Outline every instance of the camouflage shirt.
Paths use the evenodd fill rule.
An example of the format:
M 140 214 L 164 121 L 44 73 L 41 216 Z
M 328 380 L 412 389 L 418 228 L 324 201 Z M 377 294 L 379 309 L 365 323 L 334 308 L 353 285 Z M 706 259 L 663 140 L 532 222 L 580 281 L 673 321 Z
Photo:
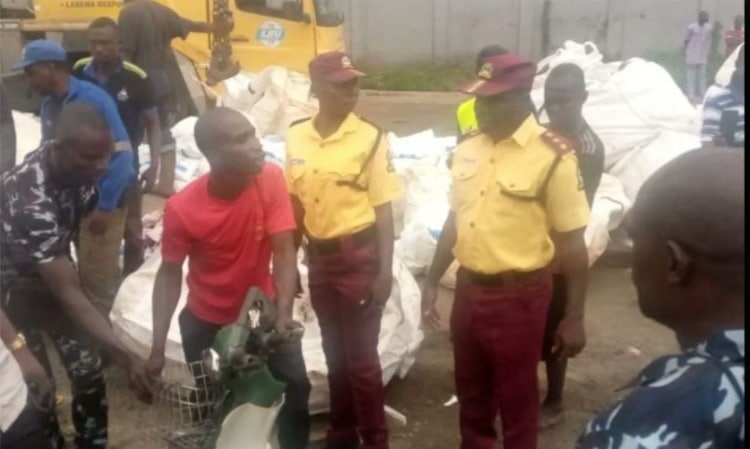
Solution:
M 590 422 L 577 444 L 577 449 L 739 449 L 744 447 L 744 329 L 721 333 L 694 348 L 677 355 L 657 359 L 642 372 L 638 380 L 638 387 L 620 403 Z
M 47 160 L 51 147 L 45 143 L 42 147 L 29 154 L 21 164 L 2 174 L 0 181 L 0 275 L 2 291 L 6 291 L 18 281 L 33 281 L 41 279 L 36 265 L 57 257 L 70 255 L 70 244 L 75 237 L 82 216 L 94 208 L 97 194 L 94 186 L 76 187 L 65 187 L 56 185 L 50 176 Z

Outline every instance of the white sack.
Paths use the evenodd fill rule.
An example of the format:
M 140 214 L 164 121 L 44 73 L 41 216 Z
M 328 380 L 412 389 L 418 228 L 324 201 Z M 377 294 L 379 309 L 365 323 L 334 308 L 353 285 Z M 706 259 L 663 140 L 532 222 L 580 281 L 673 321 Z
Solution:
M 30 113 L 25 113 L 13 110 L 12 113 L 16 134 L 16 164 L 21 163 L 26 155 L 38 148 L 40 144 L 42 136 L 41 131 L 41 123 L 38 117 Z
M 744 47 L 744 42 L 735 49 L 725 61 L 720 68 L 717 73 L 715 77 L 715 84 L 721 87 L 725 87 L 728 85 L 735 70 L 736 61 L 739 53 L 740 49 Z
M 379 339 L 378 350 L 385 384 L 395 376 L 404 377 L 414 364 L 416 351 L 424 337 L 420 327 L 420 291 L 416 282 L 405 266 L 396 257 L 393 267 L 394 282 L 392 295 L 384 310 Z M 142 267 L 125 279 L 116 297 L 110 317 L 115 331 L 132 349 L 145 357 L 149 354 L 152 341 L 152 291 L 157 271 L 161 262 L 161 257 L 158 251 L 147 259 Z M 311 384 L 310 413 L 321 413 L 328 409 L 327 369 L 321 343 L 320 330 L 310 303 L 307 285 L 307 267 L 300 262 L 299 268 L 304 290 L 303 296 L 295 301 L 294 318 L 305 325 L 305 332 L 302 342 L 303 353 Z M 183 277 L 182 292 L 178 307 L 170 326 L 166 347 L 166 356 L 170 365 L 181 367 L 185 365 L 177 316 L 186 303 L 188 288 Z M 183 271 L 187 275 L 187 262 Z
M 617 177 L 604 173 L 594 197 L 589 221 L 584 236 L 588 253 L 589 266 L 593 265 L 596 260 L 605 252 L 610 242 L 610 232 L 620 226 L 630 208 L 632 203 L 625 194 L 622 184 Z

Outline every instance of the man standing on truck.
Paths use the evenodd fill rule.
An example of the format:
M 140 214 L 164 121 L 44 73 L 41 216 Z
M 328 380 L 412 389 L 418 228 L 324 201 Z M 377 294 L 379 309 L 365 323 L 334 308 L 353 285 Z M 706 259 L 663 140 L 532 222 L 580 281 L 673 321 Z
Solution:
M 150 165 L 141 178 L 144 193 L 152 190 L 155 184 L 159 166 L 159 150 L 162 141 L 160 124 L 153 90 L 150 80 L 142 69 L 132 63 L 123 61 L 119 53 L 119 28 L 115 21 L 105 16 L 94 20 L 89 26 L 88 33 L 92 56 L 78 61 L 74 66 L 73 75 L 77 78 L 99 85 L 110 95 L 117 105 L 120 116 L 128 134 L 132 146 L 135 173 L 139 172 L 139 161 L 137 149 L 143 140 L 144 127 L 147 129 L 151 154 Z M 142 264 L 143 260 L 141 188 L 135 183 L 130 189 L 124 238 L 123 273 L 127 275 L 135 271 Z
M 147 394 L 151 385 L 142 360 L 125 347 L 121 340 L 115 336 L 110 325 L 95 309 L 82 287 L 80 278 L 71 259 L 70 244 L 79 231 L 82 218 L 95 207 L 97 194 L 95 185 L 107 167 L 115 146 L 110 129 L 105 119 L 91 104 L 75 103 L 64 107 L 57 118 L 53 135 L 38 149 L 28 155 L 23 162 L 0 177 L 0 284 L 3 311 L 22 335 L 11 348 L 26 345 L 52 379 L 52 372 L 42 336 L 47 333 L 56 348 L 70 381 L 72 393 L 72 419 L 75 430 L 75 443 L 78 449 L 104 449 L 107 445 L 108 411 L 105 382 L 100 353 L 93 347 L 99 347 L 128 372 L 131 384 L 142 394 Z M 45 427 L 54 449 L 63 449 L 64 442 L 53 404 L 50 410 L 45 410 Z
M 297 255 L 294 244 L 295 219 L 283 172 L 276 166 L 264 163 L 264 153 L 251 124 L 241 113 L 227 108 L 214 108 L 202 115 L 194 127 L 197 146 L 210 163 L 210 173 L 194 181 L 168 200 L 165 207 L 162 246 L 162 262 L 156 277 L 153 294 L 153 345 L 148 367 L 152 376 L 158 376 L 164 367 L 166 342 L 171 320 L 180 299 L 184 261 L 189 260 L 187 283 L 189 287 L 186 307 L 180 312 L 179 322 L 185 359 L 189 364 L 200 361 L 202 352 L 210 347 L 219 330 L 237 319 L 249 289 L 256 286 L 276 302 L 278 317 L 275 328 L 283 336 L 297 326 L 292 320 L 293 303 L 297 290 Z M 286 385 L 286 397 L 279 415 L 279 441 L 281 449 L 304 449 L 308 443 L 310 427 L 308 404 L 310 390 L 300 341 L 287 341 L 269 357 L 269 368 L 274 376 Z
M 121 272 L 119 264 L 119 252 L 125 227 L 127 193 L 134 181 L 133 154 L 130 139 L 120 117 L 116 104 L 104 90 L 94 84 L 72 77 L 68 65 L 66 52 L 60 44 L 49 40 L 35 40 L 25 46 L 21 60 L 15 65 L 14 69 L 23 69 L 33 90 L 44 97 L 41 107 L 42 135 L 43 142 L 49 141 L 61 110 L 65 105 L 73 103 L 86 103 L 94 106 L 107 122 L 115 141 L 115 150 L 110 159 L 105 173 L 98 183 L 99 195 L 96 209 L 81 221 L 81 230 L 78 237 L 78 266 L 84 288 L 97 307 L 107 317 L 121 280 Z
M 153 193 L 168 197 L 174 192 L 174 181 L 176 162 L 176 150 L 175 141 L 171 133 L 171 127 L 174 123 L 178 99 L 177 93 L 173 87 L 174 82 L 169 79 L 169 64 L 175 61 L 171 49 L 171 41 L 178 37 L 184 40 L 191 32 L 204 33 L 229 32 L 233 29 L 233 20 L 210 23 L 192 21 L 181 17 L 172 9 L 153 0 L 125 0 L 118 19 L 119 27 L 128 31 L 121 35 L 121 51 L 124 58 L 145 70 L 151 81 L 156 96 L 158 115 L 162 127 L 161 162 L 161 169 L 158 182 Z

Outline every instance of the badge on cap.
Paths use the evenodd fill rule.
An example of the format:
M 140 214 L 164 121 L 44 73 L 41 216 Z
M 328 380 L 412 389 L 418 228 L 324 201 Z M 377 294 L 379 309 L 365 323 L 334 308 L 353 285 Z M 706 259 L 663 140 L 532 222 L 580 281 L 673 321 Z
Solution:
M 491 80 L 493 75 L 493 67 L 491 63 L 485 63 L 481 68 L 478 74 L 478 77 L 487 80 Z
M 353 69 L 353 65 L 350 58 L 347 56 L 343 56 L 341 60 L 341 64 L 342 68 L 351 69 Z

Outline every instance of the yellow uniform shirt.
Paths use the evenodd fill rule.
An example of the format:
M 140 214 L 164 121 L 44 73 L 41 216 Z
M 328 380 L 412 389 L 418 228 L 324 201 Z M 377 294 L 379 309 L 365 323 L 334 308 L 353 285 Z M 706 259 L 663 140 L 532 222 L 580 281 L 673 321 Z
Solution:
M 460 136 L 464 136 L 478 130 L 478 124 L 475 111 L 476 98 L 471 99 L 466 101 L 457 107 L 457 119 L 459 127 Z
M 352 234 L 365 229 L 375 223 L 375 207 L 391 202 L 402 194 L 402 184 L 390 161 L 386 136 L 384 132 L 370 161 L 366 162 L 378 137 L 378 128 L 351 113 L 336 133 L 325 139 L 321 138 L 313 125 L 313 120 L 308 120 L 291 127 L 287 135 L 286 174 L 291 194 L 299 198 L 305 210 L 304 226 L 311 237 L 319 239 L 330 239 Z M 357 183 L 361 189 L 339 183 L 354 181 L 361 172 Z
M 456 213 L 457 241 L 453 254 L 465 269 L 486 274 L 494 274 L 510 270 L 526 272 L 544 268 L 553 260 L 554 246 L 549 234 L 551 229 L 561 232 L 568 232 L 587 226 L 589 211 L 575 154 L 571 150 L 562 156 L 545 189 L 540 188 L 559 153 L 542 137 L 546 130 L 540 126 L 534 117 L 530 116 L 510 139 L 494 144 L 490 138 L 483 134 L 469 138 L 455 150 L 452 169 L 451 208 Z M 560 150 L 566 144 L 558 141 Z

